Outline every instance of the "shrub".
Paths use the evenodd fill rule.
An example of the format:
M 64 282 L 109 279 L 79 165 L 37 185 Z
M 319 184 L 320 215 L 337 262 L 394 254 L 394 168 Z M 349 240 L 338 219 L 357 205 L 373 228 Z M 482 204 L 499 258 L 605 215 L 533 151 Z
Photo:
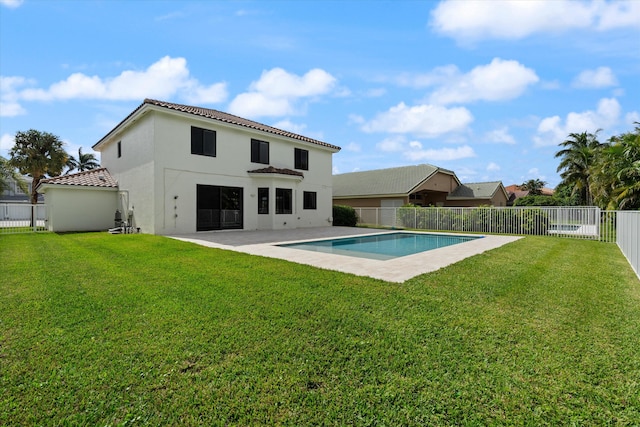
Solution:
M 355 227 L 358 221 L 358 218 L 354 208 L 350 206 L 338 205 L 333 205 L 333 226 L 344 226 Z

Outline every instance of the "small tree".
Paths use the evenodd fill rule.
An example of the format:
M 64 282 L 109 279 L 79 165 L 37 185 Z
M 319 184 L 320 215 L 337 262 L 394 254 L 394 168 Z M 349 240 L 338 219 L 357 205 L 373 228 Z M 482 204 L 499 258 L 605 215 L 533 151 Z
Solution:
M 530 195 L 541 195 L 543 189 L 546 182 L 539 179 L 531 179 L 520 185 L 520 189 L 528 191 Z
M 25 132 L 18 131 L 15 136 L 15 145 L 10 151 L 11 158 L 9 161 L 10 166 L 17 168 L 21 174 L 31 176 L 33 180 L 30 198 L 32 204 L 37 204 L 37 193 L 36 189 L 40 181 L 47 176 L 56 176 L 60 175 L 65 166 L 69 156 L 63 148 L 63 143 L 57 136 L 47 132 L 42 132 L 32 129 Z

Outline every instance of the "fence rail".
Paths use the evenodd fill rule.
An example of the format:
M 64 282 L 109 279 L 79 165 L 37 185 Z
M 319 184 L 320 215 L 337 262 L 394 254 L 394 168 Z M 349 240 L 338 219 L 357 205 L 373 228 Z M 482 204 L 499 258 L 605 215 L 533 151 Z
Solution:
M 398 208 L 355 208 L 360 224 L 367 225 L 444 231 L 473 232 L 499 234 L 548 235 L 586 239 L 593 239 L 611 242 L 615 242 L 616 211 L 603 211 L 595 207 L 548 207 L 532 208 L 528 207 L 502 208 L 497 207 L 485 208 L 428 208 L 400 207 Z
M 617 244 L 640 279 L 640 211 L 603 211 L 596 207 L 526 207 L 438 208 L 390 207 L 388 208 L 355 208 L 360 225 L 406 228 L 440 231 L 469 232 L 500 234 L 542 235 L 570 238 L 598 240 Z
M 46 231 L 46 208 L 44 204 L 12 203 L 0 203 L 0 234 L 10 234 L 36 232 Z

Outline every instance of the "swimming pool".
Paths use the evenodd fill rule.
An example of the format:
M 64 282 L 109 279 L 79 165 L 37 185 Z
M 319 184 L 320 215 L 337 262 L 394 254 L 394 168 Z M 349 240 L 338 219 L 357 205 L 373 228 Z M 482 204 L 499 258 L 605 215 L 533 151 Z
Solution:
M 314 241 L 298 243 L 282 244 L 277 246 L 320 252 L 380 260 L 387 260 L 427 251 L 466 242 L 477 239 L 483 236 L 468 236 L 402 232 L 400 233 L 392 233 Z

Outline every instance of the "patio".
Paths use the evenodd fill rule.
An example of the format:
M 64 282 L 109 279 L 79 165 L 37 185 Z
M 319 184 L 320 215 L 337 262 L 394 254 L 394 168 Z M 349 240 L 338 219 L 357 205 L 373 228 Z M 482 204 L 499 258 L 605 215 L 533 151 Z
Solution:
M 486 235 L 481 239 L 407 256 L 384 261 L 280 247 L 275 245 L 281 244 L 323 239 L 359 236 L 363 235 L 391 233 L 397 231 L 365 228 L 337 227 L 320 227 L 290 230 L 268 231 L 244 231 L 202 232 L 183 235 L 174 235 L 169 237 L 209 247 L 280 259 L 327 269 L 394 282 L 401 283 L 415 276 L 437 270 L 469 257 L 504 245 L 522 238 L 517 236 L 506 236 Z

